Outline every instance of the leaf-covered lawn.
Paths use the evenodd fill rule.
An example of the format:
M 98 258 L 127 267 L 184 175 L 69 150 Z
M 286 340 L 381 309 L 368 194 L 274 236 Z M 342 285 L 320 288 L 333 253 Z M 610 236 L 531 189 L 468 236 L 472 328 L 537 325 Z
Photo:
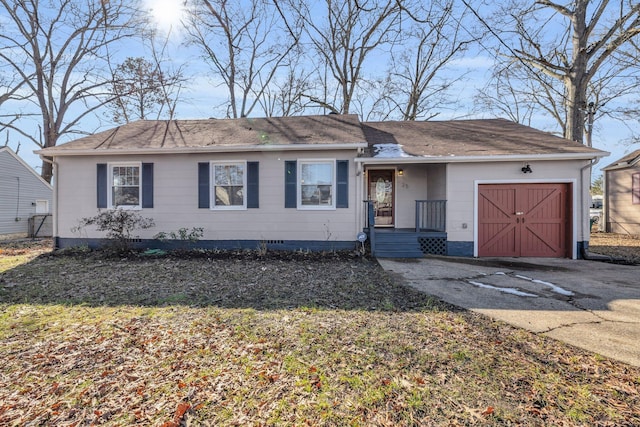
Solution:
M 374 261 L 342 255 L 281 257 L 248 255 L 117 259 L 109 259 L 91 254 L 43 256 L 0 275 L 0 425 L 216 425 L 540 425 L 581 425 L 640 426 L 640 370 L 446 305 L 394 283 Z

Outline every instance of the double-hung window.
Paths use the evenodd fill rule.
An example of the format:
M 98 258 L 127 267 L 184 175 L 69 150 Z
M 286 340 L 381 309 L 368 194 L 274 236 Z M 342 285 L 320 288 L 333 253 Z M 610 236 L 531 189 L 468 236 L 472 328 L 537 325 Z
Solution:
M 211 179 L 212 185 L 212 205 L 214 209 L 247 209 L 246 191 L 247 179 L 246 162 L 224 162 L 211 164 L 212 175 Z
M 299 197 L 298 209 L 334 209 L 336 205 L 335 202 L 335 160 L 300 160 L 299 165 L 298 190 Z
M 141 208 L 141 163 L 128 163 L 124 164 L 109 164 L 109 183 L 110 190 L 109 194 L 110 198 L 109 202 L 109 206 L 113 208 L 138 209 Z
M 640 173 L 635 173 L 633 174 L 632 175 L 632 204 L 640 204 Z

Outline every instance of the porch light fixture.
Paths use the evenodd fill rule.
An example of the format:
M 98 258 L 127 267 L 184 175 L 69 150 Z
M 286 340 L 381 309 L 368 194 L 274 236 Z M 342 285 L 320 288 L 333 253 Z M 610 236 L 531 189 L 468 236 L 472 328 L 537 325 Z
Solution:
M 404 173 L 403 169 L 398 169 L 397 173 L 399 177 L 400 176 L 403 176 L 404 174 Z
M 522 173 L 526 174 L 527 173 L 531 173 L 533 172 L 529 164 L 527 164 L 521 168 Z

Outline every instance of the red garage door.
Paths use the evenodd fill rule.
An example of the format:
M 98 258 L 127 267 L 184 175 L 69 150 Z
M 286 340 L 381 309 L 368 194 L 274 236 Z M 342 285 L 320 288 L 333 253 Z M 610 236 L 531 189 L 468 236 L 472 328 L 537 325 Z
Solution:
M 571 212 L 569 198 L 569 184 L 499 184 L 495 185 L 478 185 L 478 256 L 570 257 L 569 248 L 571 247 L 570 222 Z

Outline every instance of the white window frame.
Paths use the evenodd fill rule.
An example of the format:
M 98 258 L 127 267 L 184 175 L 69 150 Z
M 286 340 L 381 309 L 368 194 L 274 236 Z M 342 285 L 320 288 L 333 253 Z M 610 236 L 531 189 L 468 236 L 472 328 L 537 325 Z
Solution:
M 297 172 L 297 210 L 335 210 L 336 208 L 337 174 L 336 159 L 298 159 Z M 308 165 L 310 164 L 330 164 L 332 168 L 331 197 L 331 204 L 323 205 L 302 205 L 303 165 Z
M 210 210 L 247 210 L 247 162 L 244 160 L 229 160 L 227 161 L 210 161 Z M 215 167 L 218 166 L 231 166 L 229 165 L 242 166 L 243 170 L 243 180 L 242 184 L 243 192 L 243 205 L 216 205 L 216 198 L 215 191 L 216 187 L 215 174 Z
M 107 206 L 111 209 L 136 210 L 142 210 L 142 190 L 143 186 L 142 167 L 142 162 L 118 162 L 116 163 L 108 163 L 107 200 Z M 138 205 L 121 205 L 115 206 L 113 202 L 113 189 L 114 185 L 113 178 L 113 170 L 117 167 L 137 167 L 139 172 L 138 193 Z

